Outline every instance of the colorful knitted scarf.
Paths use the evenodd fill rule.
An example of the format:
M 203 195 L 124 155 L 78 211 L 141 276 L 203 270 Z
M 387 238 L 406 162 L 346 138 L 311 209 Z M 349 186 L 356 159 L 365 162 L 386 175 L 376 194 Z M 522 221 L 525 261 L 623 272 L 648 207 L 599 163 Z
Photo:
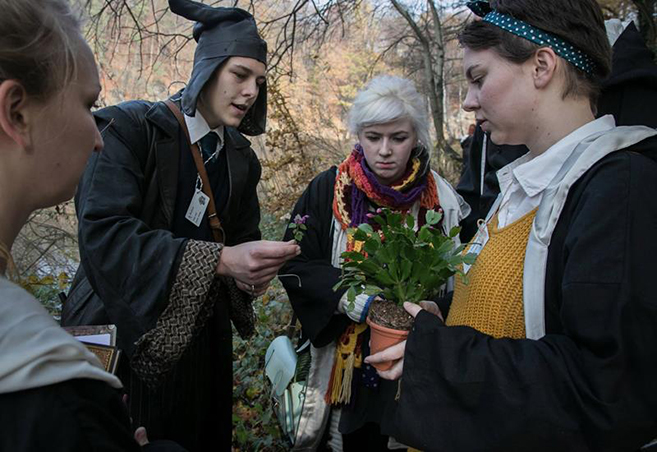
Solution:
M 422 206 L 427 209 L 436 209 L 439 205 L 436 185 L 433 177 L 426 177 L 429 173 L 427 162 L 415 157 L 409 159 L 406 171 L 398 181 L 389 186 L 380 183 L 367 164 L 362 147 L 357 143 L 351 154 L 339 165 L 334 192 L 333 210 L 337 220 L 341 223 L 343 229 L 357 226 L 368 221 L 367 215 L 370 210 L 370 204 L 380 207 L 385 207 L 401 211 L 408 211 L 419 198 Z

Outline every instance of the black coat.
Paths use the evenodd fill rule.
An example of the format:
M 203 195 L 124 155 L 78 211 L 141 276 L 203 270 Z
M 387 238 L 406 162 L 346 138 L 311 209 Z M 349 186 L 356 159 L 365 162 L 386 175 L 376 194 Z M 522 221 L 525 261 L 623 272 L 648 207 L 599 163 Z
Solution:
M 598 104 L 598 116 L 609 114 L 614 115 L 617 125 L 645 125 L 653 128 L 657 127 L 657 66 L 653 60 L 653 53 L 648 49 L 634 23 L 630 23 L 618 38 L 613 47 L 612 66 L 612 72 L 607 80 L 603 83 L 602 92 Z
M 146 388 L 128 365 L 137 340 L 154 327 L 159 317 L 167 306 L 172 285 L 180 270 L 180 264 L 188 239 L 213 241 L 207 221 L 197 228 L 183 218 L 192 195 L 196 173 L 187 139 L 174 116 L 162 102 L 131 101 L 99 111 L 96 116 L 100 130 L 113 120 L 104 137 L 105 149 L 90 159 L 75 200 L 79 223 L 80 267 L 62 314 L 62 325 L 75 325 L 113 323 L 117 325 L 117 342 L 128 357 L 120 362 L 119 373 L 128 393 L 132 417 L 137 425 L 145 425 L 152 437 L 174 439 L 191 450 L 201 449 L 213 437 L 213 447 L 223 451 L 230 448 L 232 384 L 232 336 L 228 308 L 224 303 L 215 303 L 213 315 L 163 384 L 155 390 Z M 224 176 L 212 182 L 227 246 L 261 238 L 258 227 L 260 216 L 256 188 L 262 169 L 248 141 L 234 129 L 227 126 L 223 151 Z M 214 275 L 214 268 L 193 269 Z
M 525 145 L 495 145 L 478 125 L 470 141 L 468 149 L 464 151 L 464 169 L 456 189 L 459 193 L 471 207 L 471 213 L 461 221 L 461 227 L 460 238 L 463 243 L 469 242 L 475 234 L 477 229 L 477 221 L 484 218 L 500 192 L 499 184 L 496 172 L 500 169 L 528 152 Z M 481 166 L 482 152 L 484 141 L 486 141 L 486 155 L 483 185 L 481 179 Z
M 104 382 L 87 379 L 74 379 L 60 383 L 0 395 L 0 450 L 16 452 L 91 452 L 95 451 L 112 452 L 138 452 L 142 450 L 150 452 L 185 452 L 185 449 L 174 443 L 167 441 L 152 441 L 142 448 L 135 441 L 127 410 L 121 399 L 119 391 L 112 388 Z
M 118 390 L 112 388 L 105 382 L 86 379 L 77 379 L 42 387 L 14 392 L 0 395 L 0 450 L 18 452 L 40 451 L 66 452 L 109 451 L 124 452 L 141 450 L 134 440 L 126 408 L 121 399 Z
M 101 130 L 114 120 L 104 137 L 105 148 L 101 153 L 92 154 L 76 194 L 76 208 L 79 220 L 79 241 L 82 266 L 77 273 L 62 315 L 62 326 L 113 323 L 119 327 L 121 348 L 130 355 L 135 341 L 152 328 L 165 306 L 188 237 L 176 237 L 171 232 L 178 193 L 179 167 L 183 158 L 188 159 L 191 152 L 177 120 L 163 103 L 133 101 L 100 110 L 96 115 L 98 126 Z M 256 188 L 261 172 L 261 167 L 248 141 L 235 129 L 228 127 L 225 133 L 225 148 L 229 169 L 229 180 L 221 187 L 230 194 L 225 207 L 219 214 L 226 236 L 226 244 L 231 245 L 260 239 L 259 223 L 260 214 Z M 201 235 L 211 239 L 207 225 L 203 222 Z M 101 297 L 90 300 L 93 290 Z M 90 286 L 83 280 L 88 277 Z
M 549 245 L 545 289 L 546 335 L 539 340 L 494 339 L 469 327 L 447 327 L 436 317 L 421 311 L 408 338 L 398 407 L 395 419 L 397 439 L 422 450 L 495 451 L 612 451 L 635 450 L 657 436 L 657 300 L 654 283 L 657 240 L 657 139 L 651 138 L 625 151 L 612 153 L 593 166 L 572 188 Z

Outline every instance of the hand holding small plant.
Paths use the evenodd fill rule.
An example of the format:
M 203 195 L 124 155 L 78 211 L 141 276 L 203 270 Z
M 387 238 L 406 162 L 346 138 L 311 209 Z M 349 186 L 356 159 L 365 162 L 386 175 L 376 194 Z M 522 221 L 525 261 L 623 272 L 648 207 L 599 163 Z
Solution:
M 305 231 L 307 231 L 306 221 L 309 219 L 309 215 L 302 215 L 297 214 L 293 220 L 293 221 L 288 224 L 288 229 L 292 231 L 294 239 L 298 245 L 302 241 Z M 301 280 L 299 276 L 295 274 L 279 274 L 278 277 L 279 279 L 283 277 L 293 277 L 297 278 L 300 289 L 302 287 Z
M 306 222 L 310 215 L 306 215 L 300 216 L 302 215 L 297 214 L 291 223 L 289 223 L 288 228 L 293 232 L 293 236 L 296 242 L 300 243 L 303 238 L 304 233 L 307 229 Z

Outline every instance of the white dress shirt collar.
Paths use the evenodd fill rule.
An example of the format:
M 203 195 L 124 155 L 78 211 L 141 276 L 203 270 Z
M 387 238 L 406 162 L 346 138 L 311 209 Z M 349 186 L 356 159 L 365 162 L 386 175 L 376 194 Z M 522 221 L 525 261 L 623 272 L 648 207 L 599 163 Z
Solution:
M 499 170 L 497 175 L 502 197 L 498 212 L 498 227 L 504 227 L 520 218 L 535 208 L 540 204 L 543 193 L 555 177 L 565 162 L 580 142 L 593 135 L 614 128 L 615 124 L 613 116 L 607 115 L 584 125 L 560 140 L 539 156 L 535 157 L 528 153 Z
M 577 145 L 586 138 L 594 134 L 601 132 L 606 131 L 615 127 L 615 121 L 613 115 L 607 115 L 582 126 L 560 140 L 538 156 L 529 160 L 525 163 L 517 166 L 513 169 L 513 174 L 522 188 L 530 198 L 546 189 L 561 168 L 566 159 L 571 155 Z
M 220 126 L 214 129 L 210 129 L 209 125 L 197 108 L 195 116 L 192 117 L 184 114 L 184 118 L 189 131 L 191 143 L 196 143 L 211 131 L 213 131 L 218 135 L 217 149 L 221 151 L 224 141 L 224 126 Z

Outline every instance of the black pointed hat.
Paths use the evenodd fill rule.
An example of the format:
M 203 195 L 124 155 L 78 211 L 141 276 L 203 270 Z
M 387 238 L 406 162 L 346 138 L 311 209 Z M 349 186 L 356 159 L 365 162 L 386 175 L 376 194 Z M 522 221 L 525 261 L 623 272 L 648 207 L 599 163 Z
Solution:
M 193 31 L 193 37 L 197 42 L 192 73 L 182 98 L 182 110 L 189 116 L 195 115 L 198 96 L 202 89 L 222 63 L 232 56 L 246 57 L 255 59 L 266 65 L 267 51 L 266 42 L 259 36 L 253 16 L 247 11 L 237 8 L 215 7 L 189 0 L 168 0 L 172 12 L 188 19 L 196 21 Z M 237 130 L 251 137 L 265 132 L 266 118 L 267 89 L 265 84 L 261 85 L 257 99 L 245 116 Z

